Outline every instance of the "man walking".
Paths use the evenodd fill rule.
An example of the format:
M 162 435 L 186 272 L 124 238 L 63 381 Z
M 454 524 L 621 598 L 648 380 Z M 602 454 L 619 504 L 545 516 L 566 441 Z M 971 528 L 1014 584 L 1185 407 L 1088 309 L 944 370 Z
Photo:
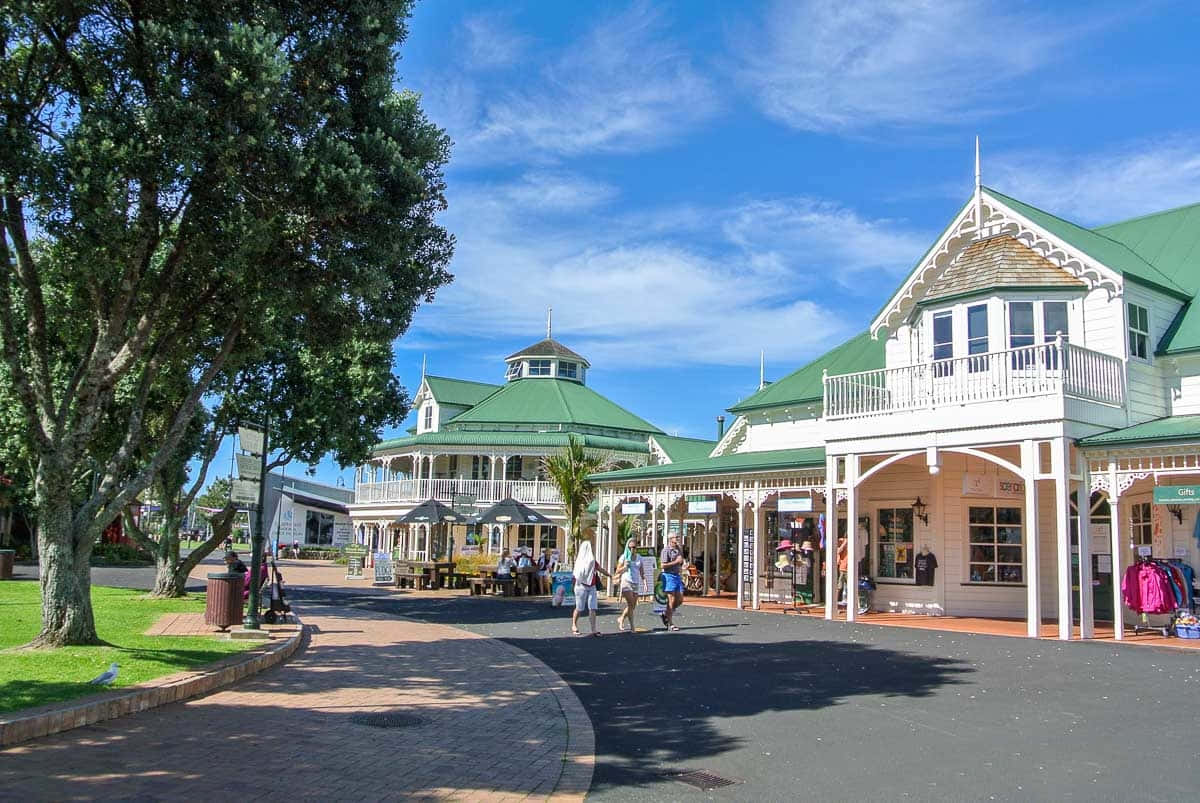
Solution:
M 666 610 L 661 616 L 663 622 L 671 632 L 680 630 L 673 622 L 674 611 L 683 604 L 683 584 L 681 576 L 681 572 L 684 562 L 683 554 L 679 548 L 678 535 L 673 533 L 668 536 L 668 544 L 661 553 L 661 563 L 663 587 L 668 599 Z

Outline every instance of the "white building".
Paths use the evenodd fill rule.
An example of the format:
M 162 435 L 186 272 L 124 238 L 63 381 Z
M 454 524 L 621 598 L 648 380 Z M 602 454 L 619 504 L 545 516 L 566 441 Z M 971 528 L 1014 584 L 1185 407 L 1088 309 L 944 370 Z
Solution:
M 1200 499 L 1200 489 L 1166 488 L 1200 482 L 1200 308 L 1191 306 L 1200 288 L 1200 204 L 1089 230 L 978 184 L 976 190 L 861 335 L 729 408 L 738 417 L 708 457 L 599 475 L 603 554 L 614 557 L 610 536 L 626 500 L 647 501 L 651 530 L 662 534 L 701 499 L 717 500 L 718 514 L 707 517 L 713 545 L 736 564 L 738 604 L 758 607 L 773 596 L 771 563 L 781 533 L 816 537 L 795 526 L 830 512 L 828 530 L 848 534 L 851 550 L 878 584 L 875 603 L 936 605 L 951 615 L 1025 619 L 1029 636 L 1038 636 L 1043 620 L 1057 620 L 1059 638 L 1071 638 L 1073 619 L 1088 638 L 1097 620 L 1134 622 L 1120 600 L 1121 572 L 1141 555 L 1197 563 L 1197 507 L 1165 498 Z M 937 557 L 931 584 L 917 585 L 914 557 L 925 547 Z M 833 571 L 824 587 L 826 617 L 834 617 Z M 854 589 L 859 561 L 850 560 L 848 584 Z

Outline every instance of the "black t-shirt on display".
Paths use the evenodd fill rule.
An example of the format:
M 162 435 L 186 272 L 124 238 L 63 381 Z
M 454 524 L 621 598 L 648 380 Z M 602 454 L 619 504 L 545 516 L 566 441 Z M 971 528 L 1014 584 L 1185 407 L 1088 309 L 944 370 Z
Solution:
M 934 585 L 934 581 L 935 571 L 938 565 L 936 558 L 932 552 L 915 555 L 915 584 L 930 586 Z

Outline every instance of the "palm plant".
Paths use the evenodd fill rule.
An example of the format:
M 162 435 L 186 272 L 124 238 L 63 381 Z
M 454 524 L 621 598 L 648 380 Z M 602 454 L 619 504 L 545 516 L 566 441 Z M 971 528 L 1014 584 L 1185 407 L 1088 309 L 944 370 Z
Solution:
M 564 452 L 543 459 L 543 464 L 547 476 L 560 493 L 567 517 L 567 562 L 573 561 L 582 532 L 583 518 L 587 508 L 596 495 L 596 488 L 588 477 L 604 468 L 607 462 L 603 457 L 587 454 L 582 440 L 571 434 Z

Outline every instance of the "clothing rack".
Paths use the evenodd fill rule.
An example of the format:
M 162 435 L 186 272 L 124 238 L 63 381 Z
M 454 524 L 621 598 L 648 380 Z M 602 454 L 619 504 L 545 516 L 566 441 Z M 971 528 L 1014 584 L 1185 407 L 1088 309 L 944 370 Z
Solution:
M 1138 556 L 1126 573 L 1125 580 L 1129 580 L 1137 567 L 1145 565 L 1156 566 L 1163 572 L 1172 596 L 1168 598 L 1173 610 L 1155 612 L 1140 610 L 1129 604 L 1123 581 L 1122 588 L 1123 600 L 1126 606 L 1138 614 L 1140 621 L 1133 626 L 1133 632 L 1135 636 L 1145 632 L 1158 632 L 1164 637 L 1169 637 L 1174 629 L 1179 613 L 1191 611 L 1195 604 L 1191 582 L 1194 573 L 1190 566 L 1179 559 L 1166 560 L 1147 556 Z M 1150 615 L 1168 617 L 1168 622 L 1161 625 L 1151 624 L 1149 620 Z M 1140 588 L 1137 594 L 1140 600 Z M 1116 626 L 1124 626 L 1120 622 Z

